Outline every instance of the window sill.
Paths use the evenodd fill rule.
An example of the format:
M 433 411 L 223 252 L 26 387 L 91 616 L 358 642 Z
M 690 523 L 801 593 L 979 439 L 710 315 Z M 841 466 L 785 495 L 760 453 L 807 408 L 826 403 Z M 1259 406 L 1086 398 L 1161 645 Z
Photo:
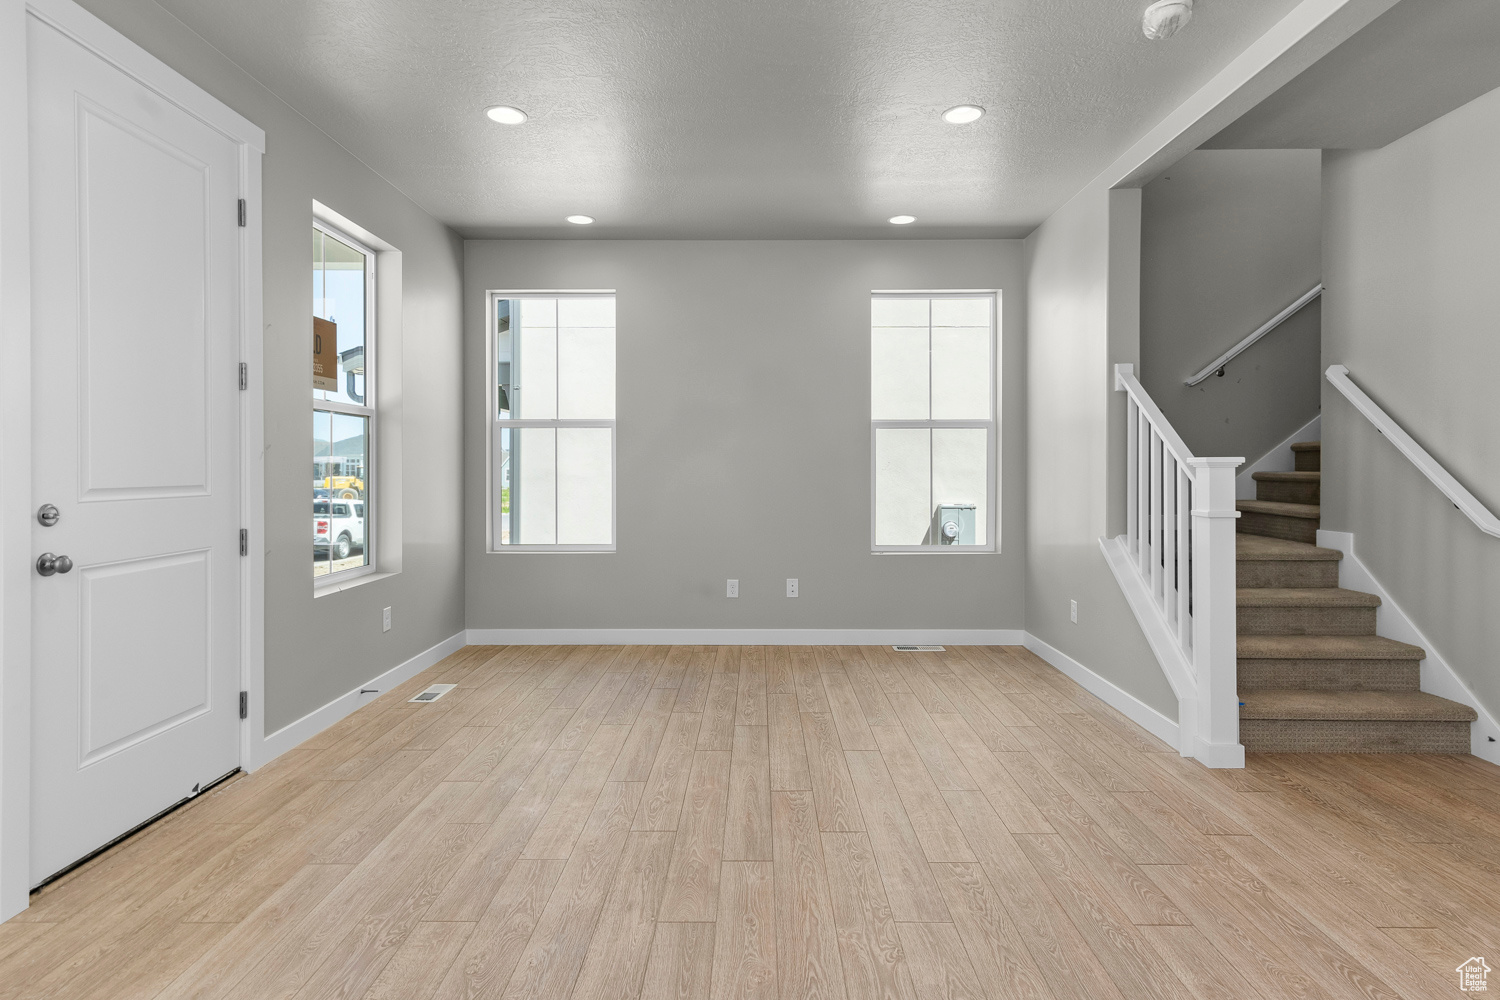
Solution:
M 314 599 L 325 597 L 399 575 L 395 572 L 381 572 L 377 571 L 349 579 L 341 580 L 324 584 L 315 584 L 313 592 Z
M 872 549 L 871 554 L 876 556 L 899 555 L 934 555 L 951 556 L 974 555 L 991 555 L 998 554 L 999 549 L 992 547 L 962 546 L 947 546 L 943 547 L 932 546 L 894 549 Z
M 529 545 L 520 544 L 488 549 L 486 554 L 497 555 L 516 553 L 598 554 L 609 554 L 617 551 L 616 546 L 569 545 L 565 544 L 543 545 Z

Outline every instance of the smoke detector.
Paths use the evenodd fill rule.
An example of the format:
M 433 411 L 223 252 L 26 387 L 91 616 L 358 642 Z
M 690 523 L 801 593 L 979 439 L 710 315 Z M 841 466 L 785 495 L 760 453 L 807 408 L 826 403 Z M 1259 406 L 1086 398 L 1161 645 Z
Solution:
M 1172 36 L 1188 24 L 1192 17 L 1193 0 L 1157 0 L 1145 10 L 1142 21 L 1142 29 L 1145 36 L 1152 40 L 1163 40 Z

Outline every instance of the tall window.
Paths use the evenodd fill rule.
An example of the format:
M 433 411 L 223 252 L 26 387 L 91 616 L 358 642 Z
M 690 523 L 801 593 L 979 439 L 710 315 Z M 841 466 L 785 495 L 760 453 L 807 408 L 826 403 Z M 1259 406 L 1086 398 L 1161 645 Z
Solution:
M 313 576 L 321 577 L 368 572 L 373 566 L 372 460 L 375 429 L 374 356 L 375 253 L 345 234 L 315 222 L 313 230 L 313 459 L 312 480 Z
M 492 292 L 490 313 L 493 342 L 492 511 L 493 549 L 597 551 L 615 548 L 615 296 L 609 294 L 509 295 Z
M 996 431 L 996 294 L 872 294 L 871 307 L 871 391 L 873 510 L 873 551 L 993 551 Z

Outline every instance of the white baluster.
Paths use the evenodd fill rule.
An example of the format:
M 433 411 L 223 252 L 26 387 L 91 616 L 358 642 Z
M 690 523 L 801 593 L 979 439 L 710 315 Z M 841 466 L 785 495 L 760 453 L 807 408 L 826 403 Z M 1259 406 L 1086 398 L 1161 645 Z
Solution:
M 1137 497 L 1138 537 L 1138 547 L 1136 553 L 1138 571 L 1144 576 L 1146 572 L 1149 543 L 1148 517 L 1149 513 L 1148 488 L 1148 471 L 1152 432 L 1146 414 L 1141 412 L 1138 421 L 1141 446 L 1138 451 L 1134 477 Z
M 1162 558 L 1162 575 L 1163 581 L 1161 601 L 1162 611 L 1170 629 L 1176 612 L 1176 583 L 1175 579 L 1177 539 L 1177 518 L 1175 482 L 1179 475 L 1179 468 L 1176 457 L 1164 454 L 1161 482 L 1163 505 L 1164 540 Z
M 1162 600 L 1162 547 L 1164 531 L 1161 479 L 1164 448 L 1160 437 L 1153 429 L 1150 459 L 1151 515 L 1151 536 L 1152 540 L 1149 582 L 1151 594 L 1160 607 Z
M 1126 466 L 1127 532 L 1127 551 L 1133 554 L 1138 551 L 1139 537 L 1137 520 L 1138 512 L 1138 493 L 1134 479 L 1138 473 L 1138 465 L 1140 409 L 1127 394 L 1127 462 Z
M 1178 641 L 1191 660 L 1192 639 L 1190 606 L 1191 584 L 1191 470 L 1180 469 L 1176 478 L 1177 512 L 1177 527 L 1180 539 L 1177 556 L 1177 629 Z

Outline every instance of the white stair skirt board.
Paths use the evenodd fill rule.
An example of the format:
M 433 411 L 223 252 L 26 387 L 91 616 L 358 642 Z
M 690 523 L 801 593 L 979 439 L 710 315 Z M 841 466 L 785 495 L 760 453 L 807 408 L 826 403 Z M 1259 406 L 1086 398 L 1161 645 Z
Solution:
M 1024 645 L 1065 675 L 1149 732 L 1174 748 L 1180 744 L 1178 723 L 1036 636 L 1027 633 Z
M 1191 663 L 1186 660 L 1181 648 L 1155 610 L 1151 599 L 1138 574 L 1132 570 L 1124 536 L 1111 539 L 1100 538 L 1101 549 L 1178 702 L 1179 721 L 1174 726 L 1176 734 L 1171 743 L 1178 748 L 1182 756 L 1194 756 L 1192 734 L 1197 730 L 1192 718 L 1197 698 Z
M 1241 469 L 1236 476 L 1236 499 L 1257 499 L 1253 474 L 1257 472 L 1280 472 L 1293 471 L 1295 459 L 1290 447 L 1293 443 L 1321 440 L 1321 412 L 1306 424 L 1254 462 Z
M 1026 633 L 1019 629 L 676 629 L 672 628 L 574 629 L 471 629 L 467 633 L 470 645 L 604 645 L 928 645 L 1023 645 Z
M 1168 741 L 1185 757 L 1194 757 L 1206 768 L 1245 768 L 1245 747 L 1241 744 L 1210 744 L 1197 736 L 1197 712 L 1199 708 L 1199 691 L 1193 679 L 1193 666 L 1182 653 L 1182 647 L 1167 629 L 1138 574 L 1131 570 L 1131 557 L 1125 548 L 1125 538 L 1100 538 L 1100 547 L 1140 627 L 1178 701 L 1178 720 L 1175 739 Z M 1157 732 L 1123 705 L 1119 705 L 1092 688 L 1088 689 L 1153 732 Z M 1122 690 L 1121 695 L 1150 713 L 1158 710 L 1139 702 Z M 1110 684 L 1101 677 L 1100 684 Z
M 1422 647 L 1427 653 L 1420 665 L 1420 690 L 1472 707 L 1479 716 L 1471 725 L 1471 754 L 1492 763 L 1500 764 L 1500 722 L 1482 703 L 1355 554 L 1353 533 L 1319 529 L 1316 544 L 1343 552 L 1339 570 L 1339 587 L 1376 594 L 1382 602 L 1377 612 L 1376 632 L 1380 636 Z
M 1124 536 L 1112 539 L 1100 538 L 1101 549 L 1178 702 L 1179 722 L 1173 724 L 1173 735 L 1170 739 L 1152 727 L 1146 718 L 1132 713 L 1137 711 L 1160 716 L 1156 711 L 1092 672 L 1087 672 L 1136 708 L 1114 701 L 1111 695 L 1098 691 L 1079 678 L 1074 679 L 1133 720 L 1177 748 L 1182 756 L 1195 758 L 1206 767 L 1235 769 L 1245 767 L 1245 752 L 1242 744 L 1210 744 L 1196 736 L 1198 695 L 1192 666 L 1158 614 L 1138 574 L 1132 572 Z M 1054 663 L 1062 672 L 1072 674 L 1060 664 Z M 1081 671 L 1086 668 L 1070 659 Z
M 258 741 L 252 740 L 252 758 L 245 770 L 254 770 L 316 735 L 353 712 L 364 704 L 463 648 L 466 644 L 466 632 L 459 632 L 387 671 L 356 687 L 349 692 Z

